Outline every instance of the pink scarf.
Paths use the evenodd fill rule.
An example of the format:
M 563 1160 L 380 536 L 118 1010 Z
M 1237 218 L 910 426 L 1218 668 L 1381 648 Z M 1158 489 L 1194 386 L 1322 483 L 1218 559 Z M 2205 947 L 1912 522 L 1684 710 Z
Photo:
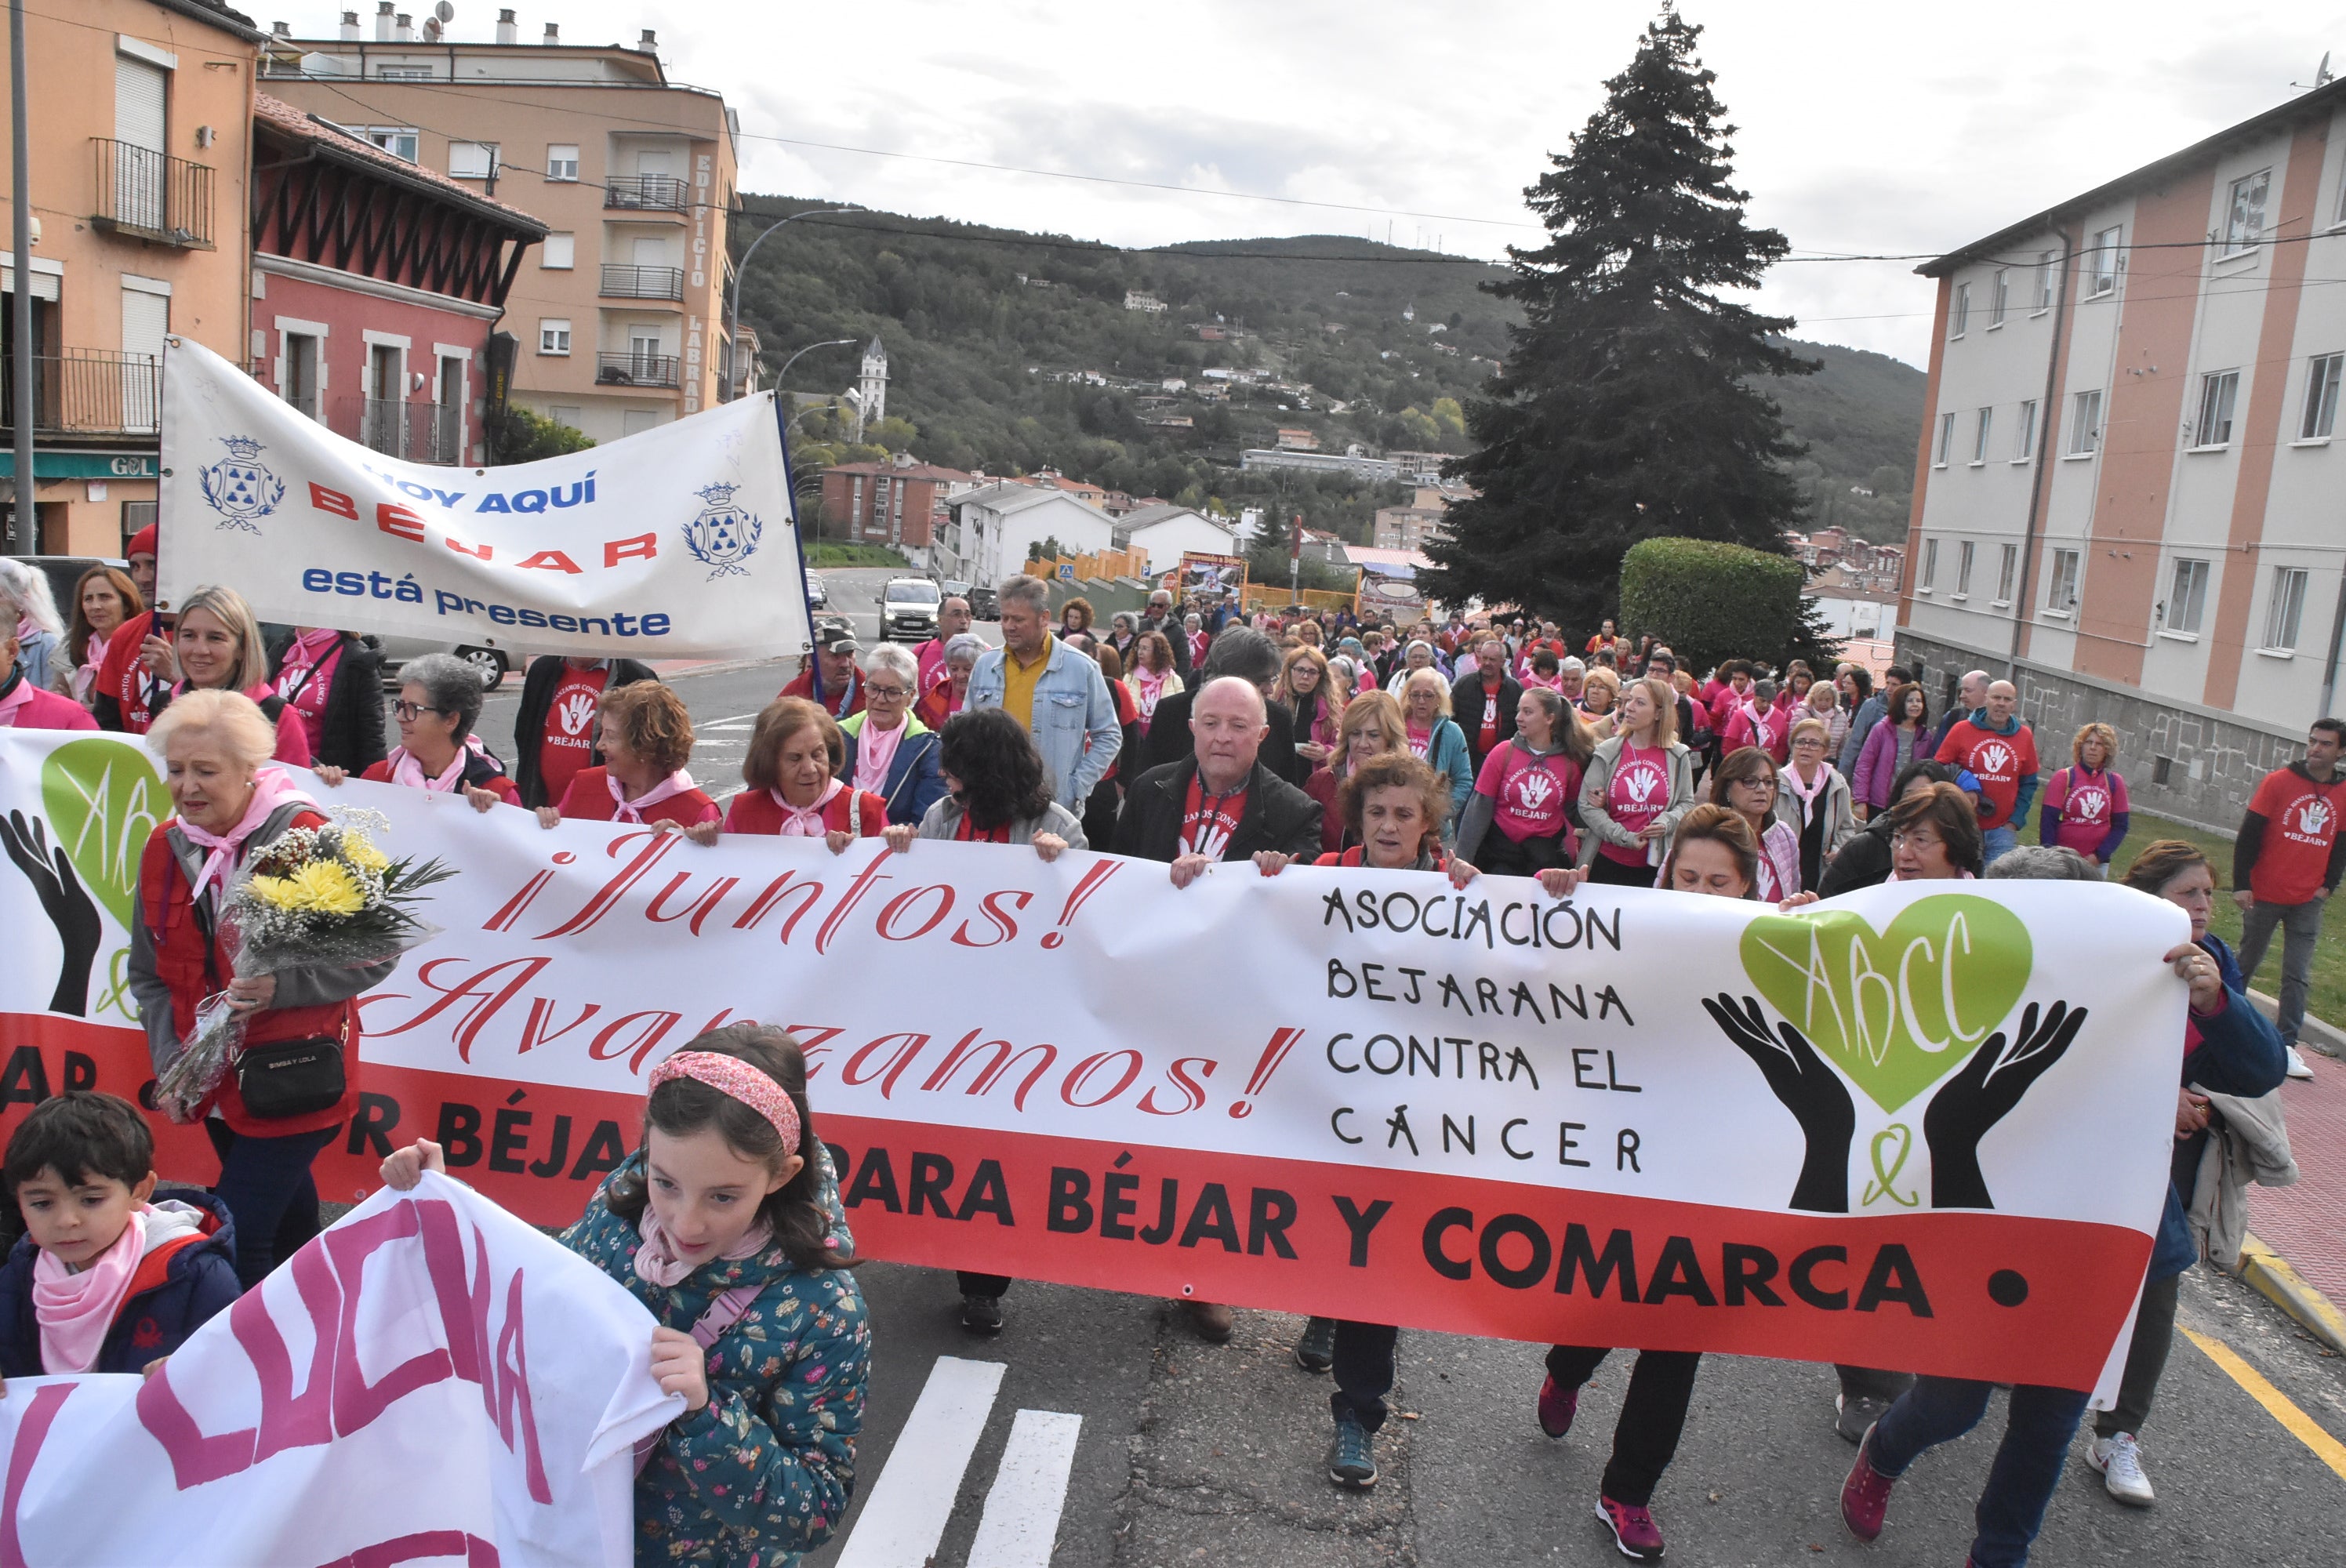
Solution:
M 108 638 L 93 632 L 87 642 L 86 661 L 76 667 L 73 677 L 73 697 L 87 704 L 108 645 Z
M 0 728 L 10 728 L 17 727 L 19 711 L 30 704 L 36 688 L 20 667 L 15 673 L 15 678 L 7 685 L 5 696 L 0 696 Z
M 180 818 L 179 831 L 190 842 L 209 851 L 190 892 L 190 903 L 198 901 L 217 877 L 224 888 L 226 876 L 240 860 L 243 843 L 278 809 L 291 802 L 315 807 L 316 802 L 298 788 L 287 773 L 270 766 L 256 773 L 252 798 L 238 823 L 226 833 L 217 836 Z
M 38 1323 L 43 1371 L 55 1375 L 86 1372 L 95 1364 L 145 1251 L 148 1211 L 135 1210 L 118 1240 L 77 1274 L 47 1250 L 40 1251 L 34 1267 L 32 1296 Z
M 847 787 L 834 778 L 813 805 L 801 809 L 791 805 L 778 789 L 769 790 L 770 794 L 785 814 L 778 836 L 793 836 L 820 839 L 827 834 L 823 812 L 827 804 Z
M 755 1257 L 772 1243 L 771 1227 L 761 1221 L 731 1246 L 719 1252 L 688 1251 L 680 1247 L 659 1223 L 648 1199 L 637 1228 L 642 1243 L 634 1255 L 633 1270 L 639 1278 L 664 1288 L 678 1286 L 697 1268 L 717 1259 L 735 1261 Z
M 910 720 L 907 715 L 892 730 L 882 731 L 867 718 L 857 738 L 857 759 L 854 780 L 856 787 L 875 793 L 883 792 L 888 771 L 898 747 L 909 732 Z
M 606 780 L 615 804 L 614 821 L 642 824 L 644 809 L 694 789 L 694 782 L 687 770 L 679 769 L 633 800 L 628 799 L 624 796 L 622 785 L 616 776 L 607 772 Z
M 1781 789 L 1800 804 L 1799 830 L 1805 833 L 1815 802 L 1827 789 L 1831 782 L 1830 770 L 1821 764 L 1813 784 L 1802 786 L 1797 766 L 1787 766 L 1779 776 Z
M 476 736 L 468 736 L 464 743 L 457 748 L 452 761 L 445 770 L 435 776 L 426 774 L 422 764 L 403 747 L 394 747 L 387 756 L 393 783 L 434 792 L 454 792 L 460 788 L 469 752 L 485 754 Z
M 1140 733 L 1146 738 L 1153 722 L 1153 715 L 1162 697 L 1168 677 L 1172 673 L 1169 666 L 1165 671 L 1156 671 L 1144 667 L 1135 671 L 1133 678 L 1133 689 L 1137 699 L 1137 718 Z

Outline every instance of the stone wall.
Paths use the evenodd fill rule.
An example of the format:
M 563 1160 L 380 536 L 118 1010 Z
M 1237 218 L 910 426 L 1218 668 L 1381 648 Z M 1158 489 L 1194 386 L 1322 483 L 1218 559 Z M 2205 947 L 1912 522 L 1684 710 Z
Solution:
M 2120 739 L 2117 769 L 2127 782 L 2131 806 L 2229 837 L 2235 833 L 2255 787 L 2266 774 L 2302 756 L 2303 730 L 2283 730 L 2199 706 L 2150 698 L 2137 689 L 1921 636 L 1902 627 L 1896 635 L 1897 663 L 1911 669 L 1919 661 L 1934 720 L 1954 695 L 1961 674 L 1976 667 L 2014 681 L 2021 690 L 2021 717 L 2033 727 L 2045 774 L 2067 764 L 2071 739 L 2080 727 L 2095 720 L 2111 725 Z

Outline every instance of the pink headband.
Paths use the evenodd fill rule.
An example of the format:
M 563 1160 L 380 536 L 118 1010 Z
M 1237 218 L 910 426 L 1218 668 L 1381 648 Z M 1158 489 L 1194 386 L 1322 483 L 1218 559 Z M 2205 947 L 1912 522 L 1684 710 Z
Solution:
M 797 1153 L 801 1143 L 801 1121 L 795 1104 L 788 1093 L 765 1073 L 741 1058 L 706 1052 L 684 1051 L 674 1054 L 660 1064 L 651 1074 L 650 1086 L 653 1090 L 674 1079 L 688 1078 L 709 1085 L 754 1109 L 776 1129 L 786 1152 Z

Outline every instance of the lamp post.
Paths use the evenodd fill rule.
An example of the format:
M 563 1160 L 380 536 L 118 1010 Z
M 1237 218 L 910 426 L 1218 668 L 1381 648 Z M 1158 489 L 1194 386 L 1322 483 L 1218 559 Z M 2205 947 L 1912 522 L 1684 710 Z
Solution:
M 793 352 L 777 373 L 776 382 L 778 391 L 798 358 L 808 352 L 827 347 L 852 345 L 859 340 L 851 337 L 810 344 Z
M 739 318 L 741 294 L 745 286 L 750 263 L 759 247 L 770 237 L 786 225 L 811 216 L 842 214 L 857 210 L 850 206 L 837 209 L 811 209 L 780 219 L 761 231 L 745 249 L 738 266 L 732 302 L 728 314 L 729 398 L 739 395 Z
M 11 394 L 15 407 L 12 520 L 14 553 L 28 556 L 39 551 L 36 501 L 35 394 L 32 329 L 32 219 L 29 184 L 28 118 L 24 10 L 22 0 L 10 0 L 13 221 L 15 280 L 11 301 L 14 349 Z

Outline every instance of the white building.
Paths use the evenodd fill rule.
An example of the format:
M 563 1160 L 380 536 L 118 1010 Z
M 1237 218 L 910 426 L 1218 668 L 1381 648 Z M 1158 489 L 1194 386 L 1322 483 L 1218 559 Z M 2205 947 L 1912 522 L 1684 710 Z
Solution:
M 958 498 L 952 503 L 953 518 L 937 547 L 936 564 L 940 575 L 991 585 L 1024 569 L 1031 545 L 1054 538 L 1066 555 L 1090 554 L 1111 549 L 1115 524 L 1106 513 L 1062 491 L 1009 483 L 991 485 Z
M 1149 575 L 1155 575 L 1176 568 L 1184 552 L 1226 555 L 1239 553 L 1239 545 L 1229 527 L 1190 508 L 1170 504 L 1142 508 L 1127 514 L 1117 525 L 1117 535 L 1121 547 L 1140 549 L 1147 553 Z

